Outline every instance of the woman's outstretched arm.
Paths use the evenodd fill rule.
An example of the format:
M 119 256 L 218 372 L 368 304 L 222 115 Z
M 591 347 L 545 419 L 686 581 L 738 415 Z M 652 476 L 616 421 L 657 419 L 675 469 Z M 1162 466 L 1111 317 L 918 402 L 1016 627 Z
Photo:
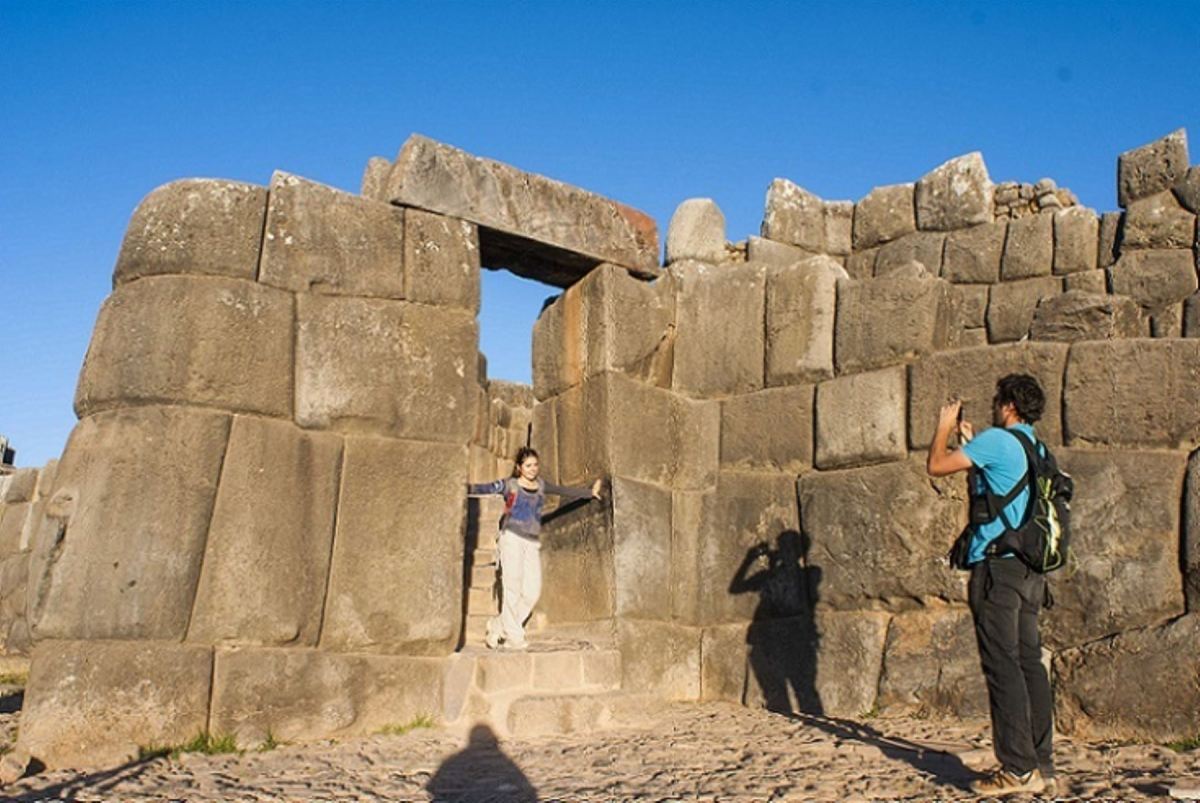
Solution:
M 506 480 L 501 479 L 493 482 L 478 484 L 468 484 L 468 494 L 474 496 L 497 495 L 503 495 L 505 491 Z
M 602 485 L 602 479 L 597 479 L 590 487 L 574 486 L 561 486 L 548 482 L 544 482 L 544 492 L 547 494 L 553 494 L 568 499 L 573 499 L 600 498 L 600 492 Z

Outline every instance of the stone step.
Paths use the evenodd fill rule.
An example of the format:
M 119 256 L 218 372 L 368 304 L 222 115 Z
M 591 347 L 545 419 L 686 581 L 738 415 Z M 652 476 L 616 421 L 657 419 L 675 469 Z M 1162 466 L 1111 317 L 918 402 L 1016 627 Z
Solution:
M 498 542 L 498 532 L 495 528 L 489 527 L 479 532 L 474 546 L 477 549 L 485 549 L 494 550 Z
M 500 610 L 492 587 L 480 587 L 473 586 L 468 589 L 467 615 L 495 615 Z
M 497 576 L 497 567 L 494 563 L 482 564 L 475 562 L 472 567 L 471 583 L 471 587 L 476 587 L 490 589 L 495 585 Z
M 510 737 L 528 737 L 585 733 L 617 727 L 634 727 L 652 724 L 665 708 L 662 702 L 648 695 L 617 691 L 589 694 L 559 695 L 531 695 L 519 697 L 510 702 L 504 724 L 505 734 Z
M 484 644 L 484 638 L 486 631 L 486 625 L 491 616 L 482 614 L 469 613 L 466 618 L 465 625 L 465 643 L 468 645 L 479 646 Z
M 479 548 L 474 551 L 472 564 L 473 568 L 488 566 L 493 566 L 497 564 L 497 554 L 495 549 Z
M 621 681 L 620 652 L 614 649 L 552 649 L 541 651 L 535 646 L 530 650 L 520 652 L 484 651 L 476 655 L 475 685 L 484 694 L 518 691 L 524 693 L 606 691 L 619 689 Z

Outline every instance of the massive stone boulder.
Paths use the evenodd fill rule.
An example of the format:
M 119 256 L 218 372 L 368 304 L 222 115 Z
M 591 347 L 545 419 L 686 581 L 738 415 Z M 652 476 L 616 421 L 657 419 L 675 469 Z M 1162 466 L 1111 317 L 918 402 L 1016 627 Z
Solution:
M 1186 133 L 1184 129 L 1178 129 L 1165 137 L 1143 146 L 1121 153 L 1118 159 L 1118 203 L 1124 208 L 1132 202 L 1170 188 L 1185 176 L 1188 166 L 1188 154 Z
M 1030 333 L 1031 339 L 1065 342 L 1139 337 L 1143 330 L 1141 314 L 1137 304 L 1127 297 L 1068 290 L 1064 294 L 1045 296 L 1039 301 L 1034 313 Z
M 864 250 L 895 239 L 905 234 L 916 231 L 916 223 L 913 184 L 899 184 L 875 188 L 856 204 L 853 219 L 852 239 L 854 251 Z
M 765 336 L 766 366 L 765 385 L 773 386 L 807 382 L 832 377 L 834 369 L 834 329 L 838 279 L 846 276 L 845 271 L 828 257 L 816 257 L 802 262 L 768 267 L 766 273 Z
M 993 213 L 993 187 L 981 154 L 973 152 L 948 161 L 918 180 L 915 189 L 916 220 L 919 228 L 925 230 L 948 231 L 992 222 Z
M 764 317 L 766 266 L 754 263 L 714 267 L 699 262 L 673 264 L 670 270 L 679 287 L 676 304 L 673 388 L 690 396 L 705 397 L 749 392 L 764 387 Z
M 725 217 L 715 202 L 708 198 L 694 198 L 683 201 L 676 209 L 669 224 L 666 242 L 666 264 L 686 259 L 717 263 L 724 260 L 726 240 Z
M 842 280 L 838 283 L 835 352 L 838 373 L 848 373 L 901 364 L 955 345 L 961 329 L 959 297 L 950 284 L 935 278 L 913 278 L 898 276 L 866 281 Z

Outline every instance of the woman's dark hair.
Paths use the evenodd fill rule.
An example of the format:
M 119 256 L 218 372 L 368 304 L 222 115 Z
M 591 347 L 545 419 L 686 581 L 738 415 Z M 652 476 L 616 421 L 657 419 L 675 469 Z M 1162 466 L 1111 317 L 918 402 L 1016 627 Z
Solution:
M 998 380 L 996 388 L 995 404 L 999 406 L 1012 403 L 1020 420 L 1031 424 L 1039 420 L 1044 412 L 1045 398 L 1043 391 L 1037 380 L 1028 374 L 1010 374 Z
M 520 467 L 527 458 L 532 457 L 541 460 L 537 451 L 530 447 L 521 447 L 516 454 L 512 476 L 516 477 L 520 475 Z

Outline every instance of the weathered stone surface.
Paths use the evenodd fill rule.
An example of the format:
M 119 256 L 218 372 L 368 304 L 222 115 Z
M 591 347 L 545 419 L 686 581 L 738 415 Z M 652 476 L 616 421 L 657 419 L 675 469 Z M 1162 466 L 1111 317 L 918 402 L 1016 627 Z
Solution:
M 34 468 L 22 468 L 15 471 L 7 477 L 7 481 L 0 496 L 0 503 L 8 505 L 32 501 L 38 484 L 38 470 Z
M 762 237 L 750 236 L 747 241 L 747 247 L 748 261 L 773 265 L 787 266 L 814 257 L 816 253 L 793 245 L 777 242 Z
M 986 685 L 980 667 L 971 613 L 963 608 L 935 608 L 899 613 L 892 618 L 888 630 L 879 685 L 879 707 L 885 709 L 901 708 L 918 713 L 930 713 L 966 717 L 986 716 L 988 712 Z
M 962 321 L 964 326 L 968 328 L 981 328 L 986 326 L 986 314 L 989 297 L 990 285 L 961 285 L 956 285 L 962 302 Z
M 538 452 L 541 476 L 549 482 L 558 483 L 559 479 L 558 464 L 557 398 L 539 402 L 534 406 L 530 437 L 531 446 Z
M 148 403 L 180 403 L 288 417 L 292 411 L 293 301 L 290 294 L 253 283 L 229 279 L 161 275 L 119 287 L 103 304 L 76 390 L 75 410 L 79 418 L 109 408 Z
M 622 662 L 622 690 L 639 692 L 652 692 L 666 700 L 698 700 L 700 695 L 701 661 L 701 629 L 672 623 L 623 618 L 618 620 L 618 633 Z
M 1118 159 L 1118 202 L 1123 208 L 1134 201 L 1171 188 L 1183 177 L 1189 168 L 1186 132 L 1181 128 L 1156 141 L 1122 153 Z
M 231 427 L 188 635 L 189 641 L 310 646 L 316 644 L 329 567 L 341 458 L 341 438 L 331 434 L 305 432 L 289 422 L 235 416 Z
M 1107 294 L 1107 272 L 1101 269 L 1078 272 L 1064 276 L 1064 286 L 1066 291 L 1077 291 L 1095 294 Z
M 1051 275 L 1054 253 L 1053 226 L 1054 217 L 1050 215 L 1032 215 L 1010 221 L 1008 225 L 1000 271 L 1001 278 L 1005 281 Z
M 1190 614 L 1200 612 L 1200 453 L 1193 453 L 1189 458 L 1185 483 L 1185 492 L 1183 508 L 1183 550 L 1184 589 L 1186 608 Z
M 1121 243 L 1121 249 L 1157 248 L 1166 249 L 1190 249 L 1195 241 L 1196 216 L 1181 207 L 1171 192 L 1165 191 L 1130 203 L 1125 214 Z
M 403 725 L 421 716 L 437 718 L 442 711 L 443 659 L 392 656 L 341 654 L 309 649 L 248 648 L 216 651 L 210 732 L 234 735 L 239 746 L 247 750 L 263 743 L 269 736 L 284 741 L 372 734 L 387 726 Z
M 825 203 L 824 212 L 825 234 L 824 249 L 826 253 L 842 256 L 848 256 L 852 250 L 852 227 L 854 204 L 850 201 L 829 201 Z
M 693 401 L 661 389 L 649 387 L 621 374 L 606 373 L 562 394 L 556 409 L 560 481 L 583 485 L 603 476 L 623 476 L 668 487 L 703 489 L 714 485 L 719 454 L 720 403 L 716 401 Z
M 387 197 L 390 202 L 463 219 L 479 226 L 481 246 L 488 267 L 505 267 L 520 275 L 567 287 L 600 263 L 609 262 L 646 275 L 658 274 L 658 232 L 652 219 L 641 211 L 552 179 L 522 171 L 502 163 L 473 156 L 455 148 L 415 134 L 402 147 L 389 177 Z
M 132 641 L 128 642 L 85 641 L 45 641 L 36 646 L 24 699 L 19 745 L 50 768 L 69 767 L 78 769 L 115 766 L 138 758 L 140 747 L 181 744 L 207 730 L 212 668 L 212 648 L 163 642 Z
M 1197 275 L 1191 250 L 1145 250 L 1124 252 L 1112 269 L 1111 280 L 1113 292 L 1131 297 L 1151 315 L 1165 307 L 1181 301 L 1197 291 Z
M 889 615 L 882 612 L 842 612 L 824 611 L 812 616 L 752 623 L 747 637 L 749 642 L 746 704 L 780 712 L 800 712 L 837 717 L 861 717 L 875 708 L 878 682 Z
M 613 511 L 613 559 L 616 611 L 617 615 L 635 618 L 668 620 L 671 615 L 672 602 L 670 584 L 672 553 L 671 524 L 672 498 L 669 490 L 621 478 L 613 478 L 611 488 Z M 585 572 L 594 572 L 594 567 L 583 567 Z
M 1093 210 L 1083 207 L 1073 207 L 1054 213 L 1053 218 L 1053 274 L 1070 274 L 1097 269 L 1098 264 L 1098 256 L 1100 220 Z
M 1123 214 L 1118 212 L 1108 212 L 1101 215 L 1099 230 L 1098 261 L 1098 268 L 1108 268 L 1114 264 L 1118 255 L 1118 245 L 1123 218 Z
M 987 325 L 990 342 L 995 343 L 1013 341 L 1023 339 L 1029 334 L 1036 308 L 1043 298 L 1055 296 L 1061 292 L 1062 281 L 1058 277 L 1042 276 L 1042 277 L 998 284 L 991 288 L 987 314 Z
M 798 474 L 811 467 L 813 462 L 813 388 L 811 384 L 769 389 L 723 400 L 720 440 L 720 460 L 722 468 Z
M 1187 210 L 1200 215 L 1200 166 L 1192 166 L 1187 171 L 1184 177 L 1174 185 L 1173 190 L 1180 204 Z
M 837 311 L 835 335 L 835 354 L 838 373 L 849 373 L 894 365 L 954 345 L 960 321 L 958 298 L 948 283 L 937 279 L 881 278 L 871 281 L 840 281 L 837 290 Z
M 952 282 L 992 284 L 998 281 L 1000 276 L 1000 266 L 1008 224 L 1006 220 L 948 233 L 946 237 L 943 260 L 942 277 Z
M 673 539 L 672 583 L 675 619 L 690 624 L 709 625 L 730 623 L 758 618 L 795 615 L 806 606 L 806 578 L 803 570 L 804 546 L 799 531 L 795 486 L 793 476 L 721 471 L 716 490 L 698 494 L 677 494 L 672 515 Z
M 967 328 L 962 331 L 959 341 L 959 348 L 973 348 L 979 346 L 988 344 L 987 332 L 986 328 Z
M 401 298 L 405 296 L 404 253 L 404 212 L 392 206 L 282 172 L 272 175 L 263 241 L 262 257 L 258 279 L 265 284 L 296 292 L 308 291 L 325 294 Z
M 68 440 L 44 522 L 34 544 L 30 567 L 30 616 L 34 634 L 41 639 L 183 639 L 190 616 L 229 428 L 228 415 L 182 408 L 146 407 L 91 415 L 78 423 Z
M 386 202 L 387 181 L 392 169 L 392 162 L 385 157 L 375 156 L 369 159 L 360 182 L 360 193 L 363 197 L 378 201 Z
M 754 263 L 713 267 L 693 261 L 671 265 L 671 272 L 678 282 L 676 309 L 676 335 L 672 388 L 697 397 L 745 393 L 762 388 L 764 377 L 764 307 L 766 266 Z
M 816 463 L 818 468 L 828 469 L 906 458 L 906 391 L 907 371 L 902 365 L 882 370 L 842 377 L 818 384 L 816 392 Z M 778 422 L 779 418 L 763 419 Z
M 32 502 L 16 502 L 0 506 L 0 557 L 5 557 L 21 550 L 22 533 L 25 529 L 33 506 Z
M 466 221 L 411 209 L 404 212 L 404 261 L 405 297 L 416 302 L 460 307 L 478 313 L 480 300 L 480 254 L 478 232 L 474 225 Z
M 693 198 L 684 201 L 676 209 L 669 223 L 666 241 L 666 264 L 681 260 L 695 260 L 711 263 L 718 263 L 724 260 L 726 239 L 725 216 L 712 198 Z M 768 199 L 768 216 L 770 216 L 770 193 Z
M 1037 436 L 1053 446 L 1062 442 L 1061 414 L 1062 380 L 1069 350 L 1065 343 L 1016 343 L 984 348 L 966 349 L 934 355 L 914 364 L 911 368 L 909 410 L 910 446 L 914 449 L 926 449 L 931 440 L 940 406 L 950 399 L 962 400 L 964 407 L 964 419 L 981 429 L 992 421 L 992 401 L 997 380 L 1010 373 L 1028 373 L 1038 380 L 1046 395 L 1046 405 L 1042 420 L 1036 424 Z
M 1190 338 L 1196 338 L 1200 337 L 1200 292 L 1190 296 L 1185 300 L 1182 325 L 1182 336 Z
M 1056 723 L 1065 732 L 1081 738 L 1113 740 L 1134 740 L 1158 743 L 1193 737 L 1196 731 L 1196 712 L 1200 710 L 1200 687 L 1193 681 L 1200 669 L 1200 658 L 1194 646 L 1200 642 L 1200 616 L 1189 615 L 1161 627 L 1137 630 L 1060 654 L 1055 661 L 1056 693 Z
M 549 624 L 586 622 L 612 619 L 616 609 L 616 585 L 614 568 L 615 506 L 622 505 L 622 526 L 626 524 L 632 511 L 625 508 L 626 502 L 635 501 L 636 490 L 624 483 L 619 491 L 606 488 L 604 501 L 571 502 L 544 516 L 541 555 L 545 580 L 536 613 Z M 658 524 L 669 530 L 669 519 Z
M 465 446 L 347 436 L 345 440 L 340 499 L 320 647 L 333 650 L 438 655 L 451 653 L 457 641 L 462 613 L 462 564 L 467 452 Z M 420 582 L 401 582 L 404 577 L 420 578 Z M 412 466 L 422 466 L 421 473 L 412 472 Z
M 1075 291 L 1068 292 L 1043 298 L 1035 310 L 1030 332 L 1031 339 L 1064 342 L 1140 337 L 1143 328 L 1140 310 L 1134 301 L 1126 297 Z
M 1065 438 L 1073 446 L 1103 445 L 1119 447 L 1166 448 L 1195 448 L 1200 442 L 1200 341 L 1135 339 L 1077 343 L 1072 346 L 1067 366 L 1064 393 Z
M 1156 338 L 1179 338 L 1183 336 L 1183 318 L 1184 312 L 1182 303 L 1174 303 L 1154 311 L 1149 315 L 1150 335 Z
M 203 274 L 254 280 L 257 274 L 267 198 L 267 188 L 232 181 L 201 179 L 187 179 L 169 183 L 154 190 L 142 200 L 134 212 L 123 241 L 114 272 L 114 286 L 145 276 L 167 274 Z
M 771 240 L 791 244 L 815 253 L 825 252 L 825 206 L 823 200 L 788 180 L 776 178 L 768 188 L 761 232 L 762 236 Z
M 545 399 L 605 371 L 621 371 L 658 387 L 670 387 L 674 362 L 676 287 L 667 277 L 651 283 L 636 278 L 614 266 L 603 264 L 544 308 L 534 326 L 533 341 L 533 387 L 536 398 Z
M 742 704 L 747 676 L 747 624 L 739 623 L 704 628 L 702 632 L 701 659 L 701 701 L 722 701 Z
M 477 326 L 474 316 L 466 311 L 391 300 L 307 295 L 299 297 L 296 372 L 296 422 L 302 426 L 466 443 L 473 427 L 473 388 L 475 373 Z
M 765 315 L 766 385 L 773 386 L 791 384 L 824 379 L 833 375 L 834 328 L 838 279 L 847 275 L 837 264 L 827 257 L 817 257 L 801 263 L 783 267 L 773 266 L 767 269 Z
M 937 232 L 920 231 L 912 233 L 884 245 L 879 249 L 874 266 L 875 276 L 885 276 L 909 262 L 915 261 L 923 265 L 931 276 L 936 277 L 940 274 L 942 268 L 943 250 L 947 235 Z
M 1184 453 L 1121 450 L 1111 451 L 1061 449 L 1056 453 L 1060 466 L 1074 478 L 1076 490 L 1072 503 L 1071 574 L 1062 582 L 1053 582 L 1055 605 L 1043 618 L 1043 633 L 1051 647 L 1075 646 L 1119 632 L 1164 621 L 1183 612 L 1184 600 L 1180 578 L 1180 504 L 1187 457 Z
M 857 251 L 846 258 L 845 269 L 850 279 L 861 280 L 871 279 L 874 275 L 874 266 L 879 250 L 879 246 L 861 251 Z
M 915 457 L 910 460 L 842 471 L 809 473 L 799 479 L 799 493 L 804 535 L 812 541 L 806 564 L 811 572 L 819 571 L 819 584 L 809 586 L 819 604 L 837 609 L 861 608 L 867 600 L 895 608 L 913 608 L 922 598 L 965 599 L 965 575 L 950 568 L 942 558 L 965 523 L 965 484 L 961 476 L 931 481 L 926 473 L 923 459 Z
M 853 223 L 853 246 L 856 251 L 884 243 L 917 230 L 914 203 L 914 184 L 908 183 L 876 187 L 855 205 Z
M 916 221 L 921 230 L 947 231 L 992 222 L 993 216 L 993 187 L 981 154 L 973 152 L 950 160 L 919 179 L 915 188 Z

